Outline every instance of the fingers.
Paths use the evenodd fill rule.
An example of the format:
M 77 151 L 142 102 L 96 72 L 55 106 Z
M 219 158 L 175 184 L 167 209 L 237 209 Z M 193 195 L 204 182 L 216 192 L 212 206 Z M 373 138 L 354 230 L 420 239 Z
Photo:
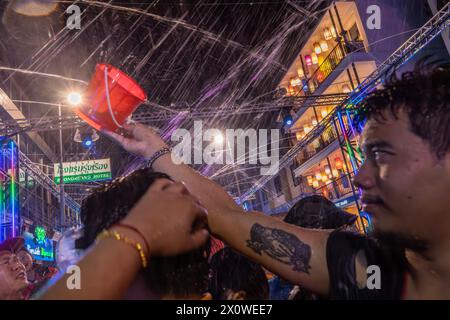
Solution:
M 119 144 L 126 150 L 131 152 L 135 152 L 130 149 L 132 145 L 136 143 L 135 142 L 132 136 L 128 137 L 122 135 L 108 130 L 102 130 L 101 132 L 115 141 Z
M 132 133 L 133 137 L 134 137 L 139 140 L 142 140 L 146 138 L 149 133 L 154 133 L 154 131 L 150 128 L 144 125 L 137 123 L 135 124 L 124 124 L 123 127 L 126 130 Z
M 105 129 L 101 131 L 102 133 L 116 141 L 120 144 L 123 145 L 125 144 L 127 139 L 121 135 L 111 131 Z
M 194 204 L 196 208 L 196 210 L 193 210 L 193 219 L 195 220 L 207 222 L 207 213 L 206 209 L 202 207 L 199 203 L 195 201 Z M 194 198 L 193 200 L 195 200 Z
M 147 192 L 151 192 L 162 191 L 168 189 L 173 183 L 171 180 L 167 179 L 157 179 L 149 188 Z
M 131 132 L 133 131 L 137 124 L 135 123 L 126 123 L 123 125 L 123 129 L 124 129 Z
M 183 182 L 175 182 L 177 183 L 173 183 L 164 190 L 166 190 L 174 193 L 186 195 L 190 195 L 189 191 L 188 190 Z

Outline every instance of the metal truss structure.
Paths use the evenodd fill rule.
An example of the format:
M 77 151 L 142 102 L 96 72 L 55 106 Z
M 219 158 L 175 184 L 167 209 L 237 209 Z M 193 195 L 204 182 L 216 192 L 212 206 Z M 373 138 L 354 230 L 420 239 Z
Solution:
M 19 151 L 19 168 L 27 174 L 34 180 L 45 188 L 50 191 L 51 194 L 58 198 L 60 194 L 60 187 L 46 174 L 40 169 L 38 165 L 31 161 L 23 152 Z M 80 210 L 80 205 L 72 198 L 66 194 L 65 199 L 66 205 L 71 209 L 78 213 Z
M 232 117 L 237 115 L 278 111 L 281 109 L 295 109 L 339 104 L 347 98 L 347 94 L 332 94 L 328 95 L 320 95 L 302 96 L 284 97 L 267 102 L 243 105 L 238 105 L 227 108 L 219 109 L 210 107 L 210 108 L 199 110 L 190 107 L 179 110 L 171 110 L 166 107 L 159 106 L 157 111 L 142 107 L 134 114 L 133 120 L 147 124 L 154 124 L 169 120 L 179 113 L 184 113 L 186 117 L 194 119 L 210 119 L 216 117 Z M 14 120 L 0 121 L 0 132 L 5 135 L 11 136 L 28 131 L 40 131 L 59 130 L 61 127 L 65 129 L 82 127 L 87 124 L 75 115 L 74 116 L 37 118 Z M 146 103 L 146 106 L 152 107 L 152 103 Z

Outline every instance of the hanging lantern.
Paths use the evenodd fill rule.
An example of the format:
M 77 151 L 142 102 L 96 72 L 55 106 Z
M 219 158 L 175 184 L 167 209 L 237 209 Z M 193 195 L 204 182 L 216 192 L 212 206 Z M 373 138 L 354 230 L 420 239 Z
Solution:
M 326 115 L 328 114 L 328 111 L 325 109 L 321 111 L 321 114 L 323 118 L 327 116 Z
M 322 180 L 321 178 L 322 182 L 326 183 L 328 180 L 328 178 L 326 174 L 322 174 Z
M 322 51 L 320 44 L 316 42 L 316 43 L 313 44 L 314 50 L 316 54 L 320 54 Z
M 304 76 L 304 70 L 301 68 L 300 67 L 297 71 L 298 77 L 300 78 L 304 78 L 305 74 Z
M 343 167 L 343 163 L 341 159 L 339 158 L 335 158 L 335 163 L 336 169 L 341 170 Z
M 343 84 L 342 87 L 342 92 L 345 93 L 349 93 L 351 90 L 348 84 Z
M 316 126 L 318 122 L 317 121 L 315 118 L 313 121 L 312 119 L 312 126 Z
M 303 134 L 302 133 L 298 131 L 297 133 L 296 131 L 296 139 L 299 141 L 303 138 Z
M 330 29 L 328 28 L 324 28 L 323 33 L 323 37 L 324 35 L 325 40 L 329 40 L 332 39 L 332 35 Z
M 311 186 L 313 183 L 313 177 L 312 176 L 308 176 L 307 179 L 308 186 L 309 184 Z
M 313 53 L 311 55 L 312 64 L 318 64 L 318 58 L 317 54 Z
M 322 174 L 319 172 L 315 174 L 315 177 L 318 181 L 322 179 Z
M 326 175 L 330 175 L 331 171 L 329 167 L 330 166 L 325 166 L 325 171 Z
M 320 47 L 322 51 L 323 52 L 327 52 L 329 49 L 327 42 L 325 40 L 321 40 L 320 43 Z
M 300 86 L 302 83 L 301 79 L 297 78 L 291 78 L 290 82 L 291 86 L 295 87 L 296 86 Z
M 312 184 L 312 185 L 314 188 L 318 188 L 319 186 L 319 182 L 316 180 L 314 180 Z
M 338 176 L 339 178 L 339 173 L 337 169 L 333 169 L 332 172 L 333 176 L 337 178 Z
M 318 64 L 321 65 L 323 64 L 321 63 L 323 63 L 325 58 L 324 57 L 323 55 L 319 55 L 318 58 Z M 323 73 L 322 70 L 321 72 Z
M 290 95 L 295 95 L 295 88 L 294 87 L 290 85 L 288 88 L 288 91 Z
M 305 55 L 305 61 L 308 66 L 312 65 L 312 59 L 311 55 Z
M 332 25 L 330 28 L 330 31 L 333 38 L 336 38 L 337 36 L 337 34 L 335 29 Z
M 308 134 L 311 130 L 312 129 L 308 126 L 306 125 L 305 124 L 304 129 L 305 134 Z

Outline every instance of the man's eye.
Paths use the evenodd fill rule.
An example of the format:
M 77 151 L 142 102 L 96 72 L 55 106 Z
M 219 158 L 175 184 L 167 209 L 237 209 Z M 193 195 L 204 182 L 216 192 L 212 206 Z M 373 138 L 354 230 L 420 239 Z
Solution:
M 383 160 L 387 157 L 386 156 L 390 155 L 390 153 L 384 150 L 373 150 L 373 158 L 378 161 Z
M 365 158 L 369 160 L 376 161 L 383 161 L 386 157 L 386 156 L 391 154 L 391 153 L 385 150 L 377 149 L 369 149 L 365 155 Z
M 378 151 L 373 151 L 373 154 L 375 157 L 376 158 L 385 153 L 381 152 L 383 151 L 376 150 Z

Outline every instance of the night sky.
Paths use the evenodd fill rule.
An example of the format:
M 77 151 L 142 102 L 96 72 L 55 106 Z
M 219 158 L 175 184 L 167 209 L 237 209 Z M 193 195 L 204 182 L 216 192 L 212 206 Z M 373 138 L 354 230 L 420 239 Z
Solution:
M 149 101 L 173 109 L 188 107 L 192 110 L 202 110 L 206 108 L 225 108 L 235 105 L 245 105 L 262 96 L 270 99 L 276 86 L 296 55 L 311 27 L 321 16 L 328 1 L 312 1 L 156 1 L 152 2 L 136 1 L 75 1 L 82 11 L 81 30 L 69 30 L 64 27 L 69 14 L 64 12 L 70 3 L 62 1 L 56 10 L 44 17 L 25 17 L 15 15 L 6 9 L 7 1 L 0 2 L 3 13 L 3 23 L 0 28 L 0 60 L 2 66 L 59 75 L 89 82 L 96 63 L 103 62 L 112 64 L 135 78 L 148 94 Z M 16 99 L 56 103 L 63 99 L 62 93 L 70 89 L 82 89 L 79 83 L 33 75 L 0 71 L 3 88 L 9 88 L 11 98 Z M 112 157 L 113 169 L 117 175 L 125 173 L 134 159 L 106 138 L 102 137 L 94 149 L 87 152 L 79 144 L 73 141 L 74 129 L 68 129 L 64 131 L 65 162 L 93 158 Z M 254 114 L 229 118 L 212 117 L 207 121 L 210 126 L 226 128 L 274 127 L 277 114 L 272 113 Z M 20 103 L 23 112 L 29 119 L 57 115 L 57 108 L 35 104 Z M 57 130 L 40 133 L 57 154 Z M 152 115 L 153 107 L 141 106 L 135 114 Z M 182 126 L 190 128 L 193 118 L 183 120 Z M 252 174 L 249 170 L 241 180 L 250 182 L 247 176 Z M 70 110 L 64 110 L 64 115 L 72 114 Z M 159 123 L 157 127 L 164 127 L 165 123 Z

